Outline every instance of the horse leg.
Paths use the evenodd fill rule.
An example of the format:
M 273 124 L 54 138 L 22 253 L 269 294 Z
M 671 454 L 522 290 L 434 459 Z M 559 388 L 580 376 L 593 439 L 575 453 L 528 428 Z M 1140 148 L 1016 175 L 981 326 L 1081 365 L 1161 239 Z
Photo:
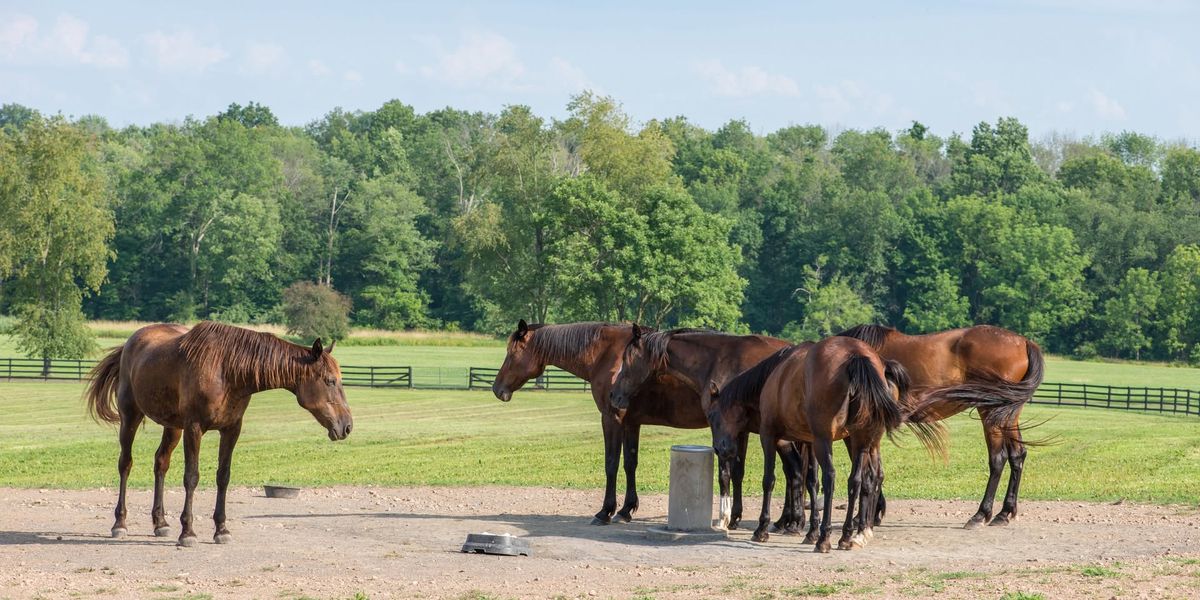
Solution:
M 631 522 L 633 514 L 639 509 L 639 500 L 636 488 L 636 479 L 635 475 L 638 463 L 638 454 L 640 435 L 640 423 L 624 423 L 624 439 L 623 443 L 624 459 L 624 469 L 626 476 L 626 486 L 624 503 L 617 515 L 618 519 L 627 522 Z
M 219 449 L 218 467 L 216 475 L 218 489 L 214 517 L 215 528 L 214 541 L 218 544 L 223 544 L 231 542 L 233 538 L 226 527 L 226 495 L 231 473 L 231 459 L 234 448 L 240 435 L 241 423 L 240 418 L 236 423 L 222 430 Z
M 878 497 L 880 493 L 880 484 L 882 477 L 882 464 L 879 452 L 879 443 L 875 442 L 869 450 L 862 474 L 862 489 L 860 497 L 861 515 L 857 524 L 858 528 L 856 537 L 861 537 L 860 545 L 865 545 L 873 536 L 873 527 L 879 520 L 877 512 L 878 506 Z
M 1006 462 L 1008 458 L 1004 445 L 1004 439 L 1003 432 L 998 429 L 989 427 L 985 425 L 984 429 L 989 458 L 989 478 L 982 501 L 976 514 L 963 526 L 967 529 L 975 529 L 988 522 L 991 517 L 995 493 Z M 981 414 L 981 419 L 985 416 Z
M 863 478 L 862 472 L 865 461 L 864 451 L 847 441 L 847 445 L 851 450 L 851 469 L 848 481 L 848 501 L 846 507 L 846 515 L 843 527 L 842 536 L 838 544 L 839 550 L 850 550 L 854 548 L 855 542 L 852 538 L 856 522 L 861 522 L 862 515 L 859 505 L 859 498 L 861 494 Z
M 795 534 L 799 533 L 804 522 L 804 488 L 802 459 L 794 443 L 789 442 L 778 448 L 780 458 L 783 465 L 785 477 L 785 502 L 782 516 L 773 526 L 773 530 L 787 534 Z
M 1027 450 L 1023 442 L 1021 434 L 1014 423 L 1005 444 L 1010 471 L 1010 478 L 1001 512 L 988 525 L 999 526 L 1007 525 L 1017 517 L 1017 504 L 1020 484 L 1023 471 L 1023 464 L 1027 454 Z
M 819 536 L 820 516 L 821 512 L 819 501 L 820 496 L 818 492 L 818 462 L 815 456 L 813 443 L 805 443 L 802 452 L 805 490 L 809 498 L 809 527 L 802 544 L 815 544 Z
M 757 542 L 766 542 L 769 538 L 768 528 L 771 514 L 771 496 L 775 481 L 775 467 L 776 441 L 773 436 L 760 433 L 760 439 L 764 457 L 762 484 L 763 495 L 761 511 L 758 526 L 751 539 Z
M 184 507 L 180 517 L 182 530 L 178 542 L 178 546 L 191 547 L 197 545 L 197 540 L 193 527 L 193 504 L 194 492 L 199 479 L 198 463 L 201 439 L 203 432 L 198 424 L 192 423 L 186 426 L 183 434 L 185 462 L 185 468 L 183 480 L 185 489 L 185 498 Z
M 174 428 L 164 427 L 162 440 L 155 456 L 154 472 L 155 476 L 154 499 L 152 510 L 155 537 L 164 537 L 170 534 L 170 527 L 165 517 L 164 498 L 164 481 L 170 465 L 172 454 L 180 439 L 183 430 Z
M 114 513 L 115 521 L 110 533 L 113 538 L 122 538 L 127 534 L 126 517 L 126 503 L 127 481 L 132 465 L 132 446 L 137 430 L 144 418 L 143 414 L 136 406 L 132 399 L 127 397 L 118 402 L 120 413 L 119 441 L 121 448 L 118 462 L 119 484 L 119 497 Z
M 877 474 L 878 478 L 876 484 L 877 488 L 876 493 L 877 499 L 872 525 L 877 526 L 881 525 L 882 519 L 886 513 L 886 500 L 883 493 L 882 487 L 884 476 L 881 459 L 876 466 L 878 467 Z
M 728 530 L 737 529 L 743 513 L 743 485 L 749 432 L 741 432 L 737 438 L 738 446 L 738 459 L 730 466 L 732 489 L 732 505 L 729 514 Z
M 623 432 L 623 426 L 610 416 L 604 415 L 602 421 L 605 450 L 605 464 L 606 486 L 603 504 L 601 509 L 594 517 L 590 524 L 597 525 L 607 525 L 611 523 L 612 516 L 616 510 L 616 479 L 619 466 Z
M 819 438 L 814 440 L 813 445 L 816 459 L 820 466 L 822 472 L 821 477 L 824 496 L 823 501 L 824 506 L 819 536 L 813 551 L 820 553 L 828 553 L 831 548 L 829 540 L 829 534 L 831 523 L 834 483 L 836 474 L 833 462 L 832 451 L 832 441 Z

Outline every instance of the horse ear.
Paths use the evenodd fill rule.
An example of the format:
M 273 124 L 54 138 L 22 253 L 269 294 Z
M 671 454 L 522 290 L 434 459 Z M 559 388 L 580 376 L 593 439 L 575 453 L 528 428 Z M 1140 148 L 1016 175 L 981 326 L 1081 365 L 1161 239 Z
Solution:
M 715 381 L 710 381 L 710 396 L 713 398 L 718 398 L 720 390 Z
M 323 347 L 321 338 L 317 338 L 314 342 L 312 348 L 312 354 L 314 358 L 319 358 L 323 352 Z
M 330 343 L 329 347 L 324 351 L 327 353 L 332 353 L 336 345 L 336 338 L 334 341 Z
M 516 332 L 515 333 L 514 339 L 519 340 L 523 339 L 525 335 L 528 331 L 528 324 L 524 319 L 520 319 L 518 323 Z
M 632 323 L 632 338 L 631 343 L 636 344 L 640 341 L 641 333 L 641 327 L 636 323 Z

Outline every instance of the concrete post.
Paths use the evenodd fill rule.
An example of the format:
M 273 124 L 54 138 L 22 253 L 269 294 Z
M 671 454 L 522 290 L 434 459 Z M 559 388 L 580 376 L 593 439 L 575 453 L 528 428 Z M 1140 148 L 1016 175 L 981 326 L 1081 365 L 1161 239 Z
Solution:
M 712 448 L 706 446 L 690 445 L 676 445 L 671 447 L 670 457 L 670 483 L 667 528 L 677 531 L 711 530 L 713 505 L 713 468 L 714 456 Z

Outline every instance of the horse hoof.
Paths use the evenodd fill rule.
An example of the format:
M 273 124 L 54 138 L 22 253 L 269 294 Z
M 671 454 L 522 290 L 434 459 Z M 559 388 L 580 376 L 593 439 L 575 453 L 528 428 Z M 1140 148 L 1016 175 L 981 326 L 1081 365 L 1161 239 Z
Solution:
M 738 529 L 740 521 L 739 519 L 731 519 L 727 525 L 727 529 L 731 531 Z
M 161 526 L 154 529 L 154 535 L 157 537 L 168 537 L 171 532 L 171 528 L 168 526 Z
M 839 540 L 838 547 L 839 550 L 851 550 L 854 548 L 854 544 L 851 540 L 843 539 Z
M 812 532 L 808 532 L 802 542 L 800 543 L 805 544 L 815 544 L 817 541 L 817 535 Z
M 621 522 L 628 523 L 632 521 L 632 514 L 622 513 L 618 512 L 616 516 L 616 519 Z
M 233 539 L 232 535 L 227 532 L 222 533 L 218 533 L 214 535 L 214 542 L 218 544 L 226 544 L 230 543 Z
M 831 544 L 827 541 L 817 543 L 814 547 L 814 552 L 819 553 L 829 553 L 831 550 Z
M 198 543 L 196 536 L 192 535 L 193 536 L 180 537 L 177 543 L 177 546 L 182 547 L 195 547 Z
M 986 519 L 979 516 L 974 516 L 964 525 L 964 529 L 971 530 L 977 529 L 983 525 Z
M 851 549 L 858 547 L 865 547 L 868 538 L 861 532 L 856 534 L 852 537 L 850 541 Z
M 592 525 L 600 526 L 605 525 L 609 525 L 611 522 L 611 517 L 607 517 L 603 518 L 599 516 L 597 516 L 592 519 L 591 524 Z
M 863 537 L 867 540 L 873 539 L 874 536 L 873 529 L 867 529 L 862 532 Z
M 756 531 L 752 537 L 752 541 L 757 542 L 767 542 L 770 537 L 769 533 L 765 531 Z
M 1006 515 L 1002 513 L 991 520 L 988 526 L 1006 526 L 1010 524 L 1010 518 Z
M 127 533 L 127 529 L 123 527 L 119 528 L 113 528 L 111 531 L 111 537 L 114 539 L 118 539 L 126 537 Z

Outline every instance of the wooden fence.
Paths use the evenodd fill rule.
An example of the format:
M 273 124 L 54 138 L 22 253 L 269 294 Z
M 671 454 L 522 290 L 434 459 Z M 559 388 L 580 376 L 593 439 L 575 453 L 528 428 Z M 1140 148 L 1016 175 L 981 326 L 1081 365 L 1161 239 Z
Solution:
M 1090 384 L 1045 382 L 1037 391 L 1030 403 L 1042 405 L 1114 409 L 1200 416 L 1200 390 L 1171 388 L 1114 386 Z M 485 367 L 453 368 L 394 366 L 360 366 L 342 365 L 343 383 L 348 386 L 386 388 L 449 389 L 490 390 L 498 369 Z M 85 379 L 96 361 L 53 359 L 48 372 L 44 374 L 42 360 L 18 358 L 0 358 L 0 379 L 12 381 L 25 379 L 78 381 Z M 523 390 L 586 391 L 590 389 L 588 383 L 562 370 L 551 368 L 524 386 Z

